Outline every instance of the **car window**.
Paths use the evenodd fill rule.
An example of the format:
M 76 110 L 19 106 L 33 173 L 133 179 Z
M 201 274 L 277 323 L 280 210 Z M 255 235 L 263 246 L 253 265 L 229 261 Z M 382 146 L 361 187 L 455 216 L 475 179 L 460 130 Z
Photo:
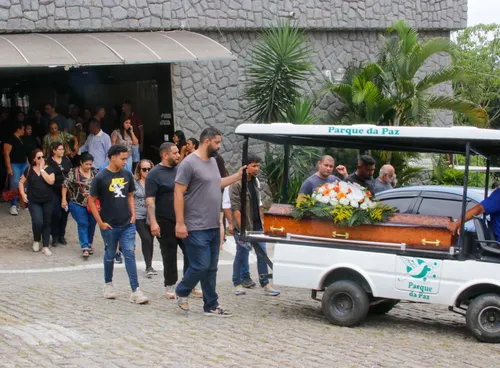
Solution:
M 381 201 L 386 204 L 396 209 L 401 213 L 407 213 L 411 204 L 414 199 L 414 197 L 400 197 L 398 198 L 392 198 L 382 199 Z
M 424 197 L 416 214 L 432 216 L 442 216 L 456 218 L 460 217 L 462 206 L 462 202 L 457 200 L 444 199 L 432 198 L 426 198 Z M 473 207 L 476 203 L 469 201 L 467 205 L 467 210 Z

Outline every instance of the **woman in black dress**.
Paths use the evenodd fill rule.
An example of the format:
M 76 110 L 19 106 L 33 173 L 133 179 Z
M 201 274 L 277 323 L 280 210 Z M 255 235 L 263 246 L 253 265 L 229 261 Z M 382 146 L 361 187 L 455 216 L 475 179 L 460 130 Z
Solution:
M 52 187 L 54 192 L 54 203 L 51 224 L 52 246 L 56 246 L 58 242 L 63 245 L 67 244 L 65 237 L 66 228 L 69 211 L 67 204 L 63 207 L 61 206 L 62 202 L 62 189 L 64 181 L 72 167 L 70 159 L 65 156 L 65 149 L 63 143 L 59 142 L 52 142 L 49 149 L 51 156 L 47 161 L 48 165 L 53 168 L 55 175 L 55 182 Z

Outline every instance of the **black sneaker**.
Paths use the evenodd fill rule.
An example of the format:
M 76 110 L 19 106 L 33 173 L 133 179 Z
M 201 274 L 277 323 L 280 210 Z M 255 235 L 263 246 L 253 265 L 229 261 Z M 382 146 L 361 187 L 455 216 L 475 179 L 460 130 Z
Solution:
M 122 253 L 118 251 L 115 255 L 115 263 L 119 264 L 123 263 L 123 260 Z
M 256 283 L 250 278 L 243 280 L 241 285 L 245 288 L 254 288 L 256 285 Z
M 57 241 L 53 236 L 51 244 L 52 247 L 56 247 L 57 245 Z
M 59 237 L 58 243 L 62 245 L 67 245 L 67 242 L 64 237 L 60 238 Z
M 204 313 L 205 316 L 210 316 L 224 318 L 232 317 L 233 315 L 230 311 L 222 309 L 223 308 L 217 307 L 216 309 L 205 312 Z

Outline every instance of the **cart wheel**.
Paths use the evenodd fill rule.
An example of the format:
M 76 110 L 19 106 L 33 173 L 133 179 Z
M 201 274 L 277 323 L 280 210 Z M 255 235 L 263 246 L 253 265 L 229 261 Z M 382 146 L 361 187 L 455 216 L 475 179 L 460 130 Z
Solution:
M 334 324 L 341 326 L 353 326 L 358 324 L 366 318 L 369 307 L 369 300 L 366 291 L 356 282 L 344 280 L 335 282 L 329 286 L 324 293 L 322 300 L 322 306 L 323 312 L 329 321 Z
M 385 301 L 369 307 L 369 312 L 370 314 L 381 315 L 385 314 L 392 310 L 400 301 L 401 300 L 385 300 Z
M 500 342 L 500 296 L 496 294 L 485 294 L 477 297 L 471 302 L 467 310 L 466 317 L 466 322 L 467 326 L 478 340 L 485 342 L 492 343 Z

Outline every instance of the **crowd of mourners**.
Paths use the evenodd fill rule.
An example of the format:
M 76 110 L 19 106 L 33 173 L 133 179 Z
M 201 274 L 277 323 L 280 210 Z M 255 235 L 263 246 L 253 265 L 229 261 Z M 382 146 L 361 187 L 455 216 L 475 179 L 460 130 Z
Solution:
M 67 245 L 66 230 L 69 214 L 77 224 L 78 238 L 83 258 L 87 259 L 95 253 L 94 241 L 95 229 L 99 226 L 104 245 L 104 297 L 108 299 L 118 298 L 112 283 L 114 264 L 124 262 L 132 291 L 129 301 L 141 304 L 149 300 L 140 290 L 135 255 L 137 233 L 140 239 L 145 265 L 145 276 L 150 278 L 158 273 L 153 267 L 154 238 L 158 239 L 163 265 L 163 275 L 166 299 L 175 299 L 182 310 L 189 311 L 188 297 L 203 298 L 205 315 L 227 317 L 232 313 L 219 306 L 216 284 L 217 264 L 227 231 L 235 237 L 236 246 L 232 281 L 236 295 L 243 295 L 257 284 L 250 277 L 249 256 L 252 247 L 256 249 L 259 283 L 264 293 L 275 297 L 281 293 L 272 287 L 268 277 L 265 243 L 247 243 L 240 238 L 241 220 L 245 219 L 245 230 L 264 230 L 264 217 L 258 177 L 260 170 L 260 156 L 250 153 L 245 163 L 247 186 L 245 213 L 242 217 L 241 198 L 243 167 L 235 174 L 228 173 L 222 156 L 218 153 L 222 138 L 221 133 L 213 127 L 205 128 L 199 139 L 186 137 L 182 131 L 176 131 L 171 142 L 164 142 L 159 149 L 159 165 L 154 165 L 150 158 L 142 157 L 144 134 L 142 119 L 134 110 L 131 101 L 125 101 L 114 123 L 105 120 L 106 110 L 99 106 L 92 112 L 72 105 L 68 118 L 58 113 L 52 104 L 46 104 L 42 110 L 26 115 L 18 111 L 12 120 L 5 109 L 0 115 L 0 136 L 3 158 L 0 168 L 1 181 L 4 185 L 2 198 L 10 200 L 10 215 L 17 216 L 21 207 L 28 209 L 31 216 L 33 239 L 32 250 L 51 256 L 51 247 Z M 387 165 L 381 168 L 379 178 L 372 180 L 375 162 L 368 156 L 362 156 L 356 171 L 349 176 L 343 165 L 336 166 L 333 157 L 325 156 L 318 162 L 318 171 L 304 182 L 298 200 L 320 185 L 340 179 L 332 174 L 335 168 L 344 180 L 358 183 L 375 191 L 389 189 L 395 182 L 394 167 Z M 183 253 L 183 278 L 178 281 L 177 258 L 178 247 Z

